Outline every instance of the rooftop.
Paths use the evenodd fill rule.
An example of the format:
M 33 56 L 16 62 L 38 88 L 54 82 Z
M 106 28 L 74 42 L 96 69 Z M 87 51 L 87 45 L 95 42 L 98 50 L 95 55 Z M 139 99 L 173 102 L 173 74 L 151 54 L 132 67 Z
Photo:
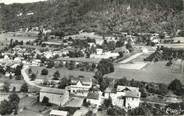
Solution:
M 60 89 L 50 88 L 45 87 L 41 89 L 40 92 L 49 93 L 56 94 L 65 95 L 63 94 L 67 93 L 67 91 L 63 89 Z
M 99 99 L 99 94 L 96 92 L 89 92 L 87 98 L 88 99 L 97 99 L 95 100 Z
M 174 42 L 182 42 L 183 44 L 184 40 L 184 37 L 175 37 L 173 38 Z
M 59 58 L 56 60 L 69 61 L 82 62 L 96 63 L 98 63 L 102 60 L 99 58 L 83 58 L 79 57 L 81 58 Z
M 69 115 L 68 114 L 68 112 L 66 111 L 55 110 L 51 110 L 50 115 L 65 116 Z
M 44 43 L 42 44 L 55 45 L 61 45 L 63 43 L 60 41 L 46 41 L 41 43 Z
M 89 78 L 83 78 L 77 77 L 79 78 L 72 78 L 71 80 L 71 84 L 74 85 L 75 85 L 80 81 L 82 85 L 89 86 L 92 84 L 92 80 Z
M 123 96 L 128 97 L 133 97 L 137 98 L 141 96 L 140 95 L 139 88 L 126 86 L 118 86 L 117 88 L 117 92 L 123 92 L 126 94 Z

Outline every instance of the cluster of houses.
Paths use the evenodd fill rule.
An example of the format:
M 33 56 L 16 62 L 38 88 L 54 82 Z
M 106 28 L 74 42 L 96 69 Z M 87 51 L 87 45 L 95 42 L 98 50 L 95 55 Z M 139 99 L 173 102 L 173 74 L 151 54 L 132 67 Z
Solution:
M 104 91 L 106 92 L 102 92 L 98 89 L 91 89 L 98 86 L 99 85 L 94 85 L 92 79 L 84 78 L 72 78 L 71 80 L 71 84 L 64 89 L 46 88 L 42 88 L 40 91 L 40 102 L 42 102 L 43 98 L 46 97 L 48 98 L 50 103 L 55 104 L 59 106 L 65 107 L 71 99 L 71 97 L 78 97 L 84 99 L 82 100 L 86 99 L 86 102 L 90 103 L 90 104 L 98 109 L 100 105 L 102 105 L 105 99 L 107 99 L 111 98 L 112 100 L 112 104 L 121 108 L 123 108 L 126 110 L 132 109 L 137 107 L 139 106 L 141 93 L 140 94 L 139 88 L 126 86 L 122 86 L 118 85 L 116 90 L 114 90 L 107 88 L 108 89 Z M 78 106 L 79 108 L 83 106 Z
M 138 107 L 140 102 L 140 97 L 141 93 L 139 92 L 139 88 L 132 87 L 126 86 L 119 86 L 114 90 L 108 88 L 107 90 L 103 92 L 99 90 L 99 85 L 95 84 L 91 78 L 71 78 L 70 84 L 64 89 L 59 89 L 48 87 L 42 87 L 40 91 L 39 101 L 42 102 L 45 97 L 47 97 L 50 103 L 60 106 L 65 107 L 76 107 L 81 108 L 83 104 L 82 104 L 85 99 L 89 103 L 93 106 L 98 109 L 103 103 L 105 99 L 112 98 L 112 104 L 115 106 L 126 109 L 126 110 Z M 19 45 L 3 53 L 2 56 L 5 58 L 0 59 L 1 65 L 6 67 L 9 66 L 16 69 L 16 66 L 22 64 L 32 66 L 41 66 L 45 65 L 44 62 L 48 60 L 53 60 L 56 65 L 60 63 L 65 64 L 73 62 L 75 67 L 80 66 L 86 65 L 86 63 L 91 67 L 96 67 L 99 62 L 103 59 L 116 58 L 119 56 L 119 53 L 114 51 L 106 51 L 101 48 L 95 48 L 95 52 L 90 54 L 89 58 L 83 57 L 69 57 L 68 55 L 71 50 L 79 49 L 79 51 L 85 54 L 86 48 L 75 48 L 72 46 L 68 46 L 62 49 L 56 49 L 56 46 L 60 47 L 64 42 L 57 42 L 50 40 L 41 43 L 46 45 L 46 47 L 33 45 L 34 46 L 24 45 Z M 73 39 L 82 38 L 86 39 L 88 36 L 93 39 L 93 38 L 97 41 L 95 42 L 88 43 L 91 48 L 98 45 L 102 45 L 104 41 L 102 36 L 98 36 L 92 33 L 83 33 L 85 32 L 72 36 Z M 117 39 L 113 37 L 106 37 L 105 39 L 108 41 L 117 41 Z M 54 110 L 50 112 L 50 116 L 56 115 L 59 111 Z M 128 53 L 128 49 L 120 49 L 127 53 Z M 6 75 L 8 76 L 13 75 L 10 71 Z M 38 29 L 37 28 L 30 30 L 30 31 L 34 31 Z M 61 112 L 65 115 L 68 114 L 65 112 Z M 47 58 L 43 60 L 45 61 L 43 62 L 41 58 Z M 67 39 L 70 37 L 64 37 Z M 134 39 L 130 40 L 134 42 Z M 54 60 L 54 56 L 57 56 Z M 131 35 L 129 38 L 132 39 Z

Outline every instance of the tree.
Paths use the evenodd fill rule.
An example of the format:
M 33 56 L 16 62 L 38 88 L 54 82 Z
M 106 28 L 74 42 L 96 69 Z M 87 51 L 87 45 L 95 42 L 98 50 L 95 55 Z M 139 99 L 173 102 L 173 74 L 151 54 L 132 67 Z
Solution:
M 109 85 L 111 81 L 110 79 L 106 78 L 102 78 L 102 81 L 99 82 L 100 88 L 101 91 L 105 91 L 105 90 Z
M 103 74 L 101 75 L 107 74 L 113 72 L 114 72 L 114 66 L 112 62 L 113 61 L 111 61 L 108 59 L 102 59 L 99 63 L 97 67 L 98 71 L 99 71 Z
M 131 40 L 128 40 L 128 43 L 126 45 L 126 49 L 128 49 L 131 53 L 133 51 L 133 47 L 131 43 Z
M 3 100 L 2 102 L 1 100 L 0 107 L 0 114 L 3 115 L 11 114 L 13 111 L 13 109 L 11 107 L 11 103 L 8 101 L 7 100 Z
M 169 84 L 168 89 L 173 90 L 173 91 L 178 90 L 182 88 L 182 84 L 181 84 L 180 80 L 176 79 L 174 80 Z
M 53 80 L 59 80 L 60 75 L 59 71 L 56 71 L 53 75 L 54 79 L 53 77 Z
M 36 78 L 36 74 L 33 73 L 28 77 L 32 80 L 30 81 L 34 81 Z
M 115 86 L 116 87 L 119 85 L 126 86 L 130 83 L 129 82 L 126 77 L 124 77 L 122 78 L 117 80 Z
M 28 70 L 28 74 L 31 74 L 32 73 L 32 69 L 30 67 Z
M 21 80 L 22 78 L 22 76 L 20 75 L 18 75 L 16 76 L 15 77 L 16 80 Z
M 110 97 L 107 99 L 105 99 L 103 105 L 107 108 L 111 107 L 112 105 L 112 98 Z
M 158 94 L 162 95 L 166 95 L 168 92 L 168 86 L 164 84 L 159 84 L 159 87 Z
M 85 116 L 94 116 L 93 112 L 90 110 L 90 112 L 89 110 Z
M 44 105 L 49 106 L 50 105 L 49 98 L 45 96 L 44 95 L 42 102 Z
M 9 92 L 10 83 L 6 81 L 5 83 L 4 81 L 3 90 L 3 91 L 8 92 Z
M 20 91 L 23 92 L 28 92 L 28 87 L 27 83 L 24 83 L 21 87 Z
M 44 69 L 41 71 L 41 75 L 48 75 L 48 70 L 46 69 Z
M 59 83 L 58 88 L 62 89 L 66 89 L 64 88 L 69 85 L 69 80 L 65 77 L 61 79 Z
M 15 70 L 15 74 L 16 76 L 20 76 L 21 74 L 21 72 L 23 65 L 18 65 Z
M 99 71 L 96 71 L 95 74 L 94 78 L 97 79 L 98 82 L 100 83 L 101 82 L 103 78 L 103 74 Z
M 54 62 L 53 61 L 49 61 L 47 65 L 47 68 L 51 68 L 54 67 Z
M 126 113 L 126 111 L 125 110 L 118 107 L 111 107 L 107 109 L 107 114 L 112 116 L 125 115 Z
M 19 96 L 15 93 L 11 93 L 13 94 L 10 94 L 8 98 L 10 103 L 11 103 L 11 106 L 14 111 L 15 111 L 14 114 L 17 114 L 19 104 L 20 100 Z
M 85 100 L 84 98 L 83 105 L 83 106 L 88 107 L 90 106 L 90 102 L 87 102 L 86 98 Z
M 147 111 L 148 113 L 147 109 L 141 106 L 139 107 L 128 111 L 129 116 L 130 115 L 146 115 Z
M 174 93 L 178 95 L 182 95 L 184 91 L 184 89 L 181 87 L 183 86 L 180 80 L 176 79 L 174 80 L 169 84 L 168 89 L 173 91 Z

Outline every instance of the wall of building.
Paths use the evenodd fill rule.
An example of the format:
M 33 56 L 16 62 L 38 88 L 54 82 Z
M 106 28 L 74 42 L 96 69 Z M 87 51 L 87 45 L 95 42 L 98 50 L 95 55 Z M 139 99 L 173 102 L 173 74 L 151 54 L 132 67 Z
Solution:
M 64 95 L 56 94 L 48 93 L 40 92 L 40 102 L 42 102 L 42 101 L 44 97 L 44 96 L 49 98 L 49 102 L 53 104 L 55 104 L 61 106 L 65 104 L 69 99 L 69 93 L 65 93 Z

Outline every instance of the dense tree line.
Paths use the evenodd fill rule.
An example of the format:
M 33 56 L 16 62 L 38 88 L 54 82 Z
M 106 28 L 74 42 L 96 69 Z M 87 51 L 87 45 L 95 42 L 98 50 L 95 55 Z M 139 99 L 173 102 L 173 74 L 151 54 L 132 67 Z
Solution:
M 61 32 L 75 32 L 81 29 L 83 29 L 100 32 L 101 31 L 104 33 L 121 31 L 155 31 L 160 32 L 160 30 L 165 30 L 171 32 L 175 30 L 173 28 L 182 28 L 183 21 L 181 20 L 184 18 L 181 11 L 183 9 L 183 5 L 182 0 L 56 0 L 52 2 L 44 2 L 24 4 L 1 5 L 0 12 L 1 13 L 0 20 L 2 22 L 0 26 L 1 27 L 6 30 L 16 30 L 17 28 L 24 27 L 37 26 L 42 25 L 46 27 L 53 27 Z M 34 12 L 34 15 L 28 16 L 25 14 L 31 11 Z M 19 17 L 16 15 L 23 12 L 23 15 Z M 126 11 L 130 8 L 130 12 Z
M 18 107 L 20 100 L 19 96 L 15 93 L 13 93 L 9 95 L 8 100 L 5 100 L 1 101 L 0 106 L 0 113 L 1 115 L 5 115 L 10 114 L 14 112 L 15 116 L 17 114 L 19 106 Z

